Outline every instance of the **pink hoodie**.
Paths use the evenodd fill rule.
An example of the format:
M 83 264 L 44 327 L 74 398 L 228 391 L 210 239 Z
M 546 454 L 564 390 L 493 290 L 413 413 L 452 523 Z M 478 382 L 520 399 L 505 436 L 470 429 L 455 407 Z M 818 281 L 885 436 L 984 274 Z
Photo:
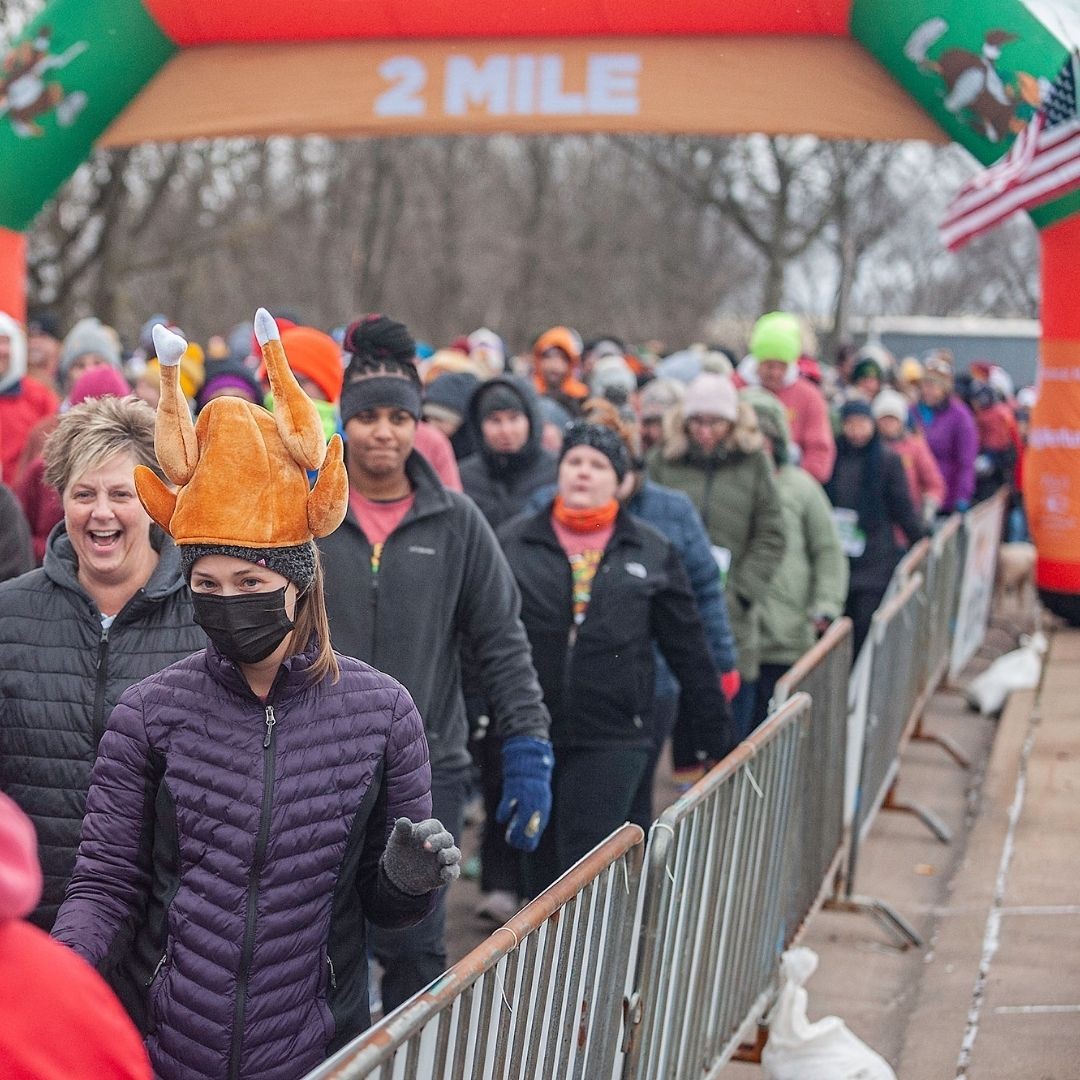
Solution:
M 784 405 L 792 440 L 800 449 L 802 455 L 798 464 L 821 484 L 826 483 L 831 476 L 836 455 L 836 448 L 827 404 L 820 390 L 800 373 L 796 364 L 790 364 L 784 387 L 774 394 Z M 740 364 L 736 377 L 737 386 L 760 385 L 756 359 L 749 357 Z
M 42 892 L 42 874 L 38 860 L 36 834 L 31 821 L 9 797 L 0 792 L 0 921 L 21 918 L 34 909 Z
M 137 1030 L 100 975 L 73 952 L 21 918 L 36 906 L 43 887 L 34 826 L 10 798 L 0 794 L 0 1030 L 0 1075 L 6 1080 L 72 1080 L 76 1078 L 119 1080 L 151 1080 L 149 1061 Z

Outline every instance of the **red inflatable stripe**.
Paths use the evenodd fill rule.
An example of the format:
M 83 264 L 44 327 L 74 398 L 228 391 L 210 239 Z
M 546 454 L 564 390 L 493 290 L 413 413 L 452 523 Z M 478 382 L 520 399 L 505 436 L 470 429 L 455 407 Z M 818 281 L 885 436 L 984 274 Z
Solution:
M 1036 582 L 1038 587 L 1055 592 L 1080 594 L 1080 563 L 1069 563 L 1059 562 L 1038 558 L 1036 568 Z
M 161 29 L 178 45 L 312 40 L 617 35 L 755 35 L 759 34 L 847 36 L 852 0 L 804 0 L 796 4 L 769 4 L 756 0 L 666 0 L 548 0 L 544 3 L 493 4 L 488 0 L 388 0 L 344 3 L 338 0 L 218 0 L 211 4 L 194 4 L 187 0 L 142 0 Z

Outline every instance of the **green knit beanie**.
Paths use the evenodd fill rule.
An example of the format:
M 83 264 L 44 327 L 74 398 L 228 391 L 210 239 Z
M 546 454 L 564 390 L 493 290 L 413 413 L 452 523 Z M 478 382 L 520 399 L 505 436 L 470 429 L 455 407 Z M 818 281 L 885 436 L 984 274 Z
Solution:
M 789 364 L 797 362 L 801 352 L 802 339 L 799 324 L 795 317 L 785 312 L 771 312 L 759 318 L 755 324 L 750 337 L 750 354 L 759 361 L 778 360 Z

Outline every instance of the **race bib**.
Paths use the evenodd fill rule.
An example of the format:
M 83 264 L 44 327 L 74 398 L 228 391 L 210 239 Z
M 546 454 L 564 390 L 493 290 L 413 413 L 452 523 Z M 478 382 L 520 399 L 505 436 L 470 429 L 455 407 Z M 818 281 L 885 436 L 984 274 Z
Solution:
M 866 546 L 866 537 L 864 532 L 859 528 L 857 511 L 847 508 L 838 507 L 832 509 L 832 516 L 844 554 L 850 558 L 858 558 L 864 554 Z
M 711 545 L 711 552 L 719 571 L 720 582 L 722 587 L 726 587 L 728 577 L 731 565 L 732 555 L 730 549 L 714 545 Z

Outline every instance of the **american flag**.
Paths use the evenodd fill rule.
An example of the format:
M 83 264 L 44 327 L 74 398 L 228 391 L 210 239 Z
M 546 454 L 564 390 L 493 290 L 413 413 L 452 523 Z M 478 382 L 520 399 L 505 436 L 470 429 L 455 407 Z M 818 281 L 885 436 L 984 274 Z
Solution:
M 999 161 L 964 184 L 952 201 L 939 227 L 942 242 L 953 252 L 975 237 L 989 230 L 1014 213 L 1046 203 L 1080 186 L 1080 110 L 1077 99 L 1080 82 L 1080 57 L 1075 51 L 1069 57 L 1055 79 L 1038 112 L 1016 137 L 1008 153 Z

